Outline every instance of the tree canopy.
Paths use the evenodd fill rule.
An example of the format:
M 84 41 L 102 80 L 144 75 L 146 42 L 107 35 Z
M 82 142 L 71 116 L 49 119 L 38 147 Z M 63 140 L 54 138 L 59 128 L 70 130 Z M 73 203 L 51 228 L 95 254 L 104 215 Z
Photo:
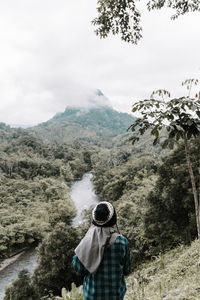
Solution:
M 184 97 L 176 98 L 166 101 L 165 96 L 170 97 L 170 93 L 165 90 L 160 90 L 153 92 L 150 98 L 134 103 L 132 111 L 140 113 L 141 117 L 138 118 L 130 127 L 134 134 L 131 139 L 133 144 L 139 140 L 141 135 L 143 135 L 148 129 L 154 137 L 153 145 L 155 145 L 160 142 L 164 148 L 168 146 L 172 149 L 176 145 L 182 140 L 184 142 L 186 159 L 188 170 L 189 171 L 194 199 L 197 229 L 199 242 L 200 240 L 200 213 L 199 209 L 200 205 L 198 191 L 192 164 L 191 159 L 189 143 L 200 136 L 200 93 L 196 93 L 195 98 L 190 97 L 192 86 L 198 84 L 198 79 L 188 79 L 183 82 L 182 85 L 186 85 L 188 92 L 188 96 Z M 163 143 L 161 140 L 161 132 L 163 135 L 163 130 L 165 135 Z M 162 99 L 155 99 L 158 95 Z
M 111 33 L 114 35 L 119 35 L 123 41 L 128 42 L 135 44 L 142 38 L 141 17 L 141 13 L 137 6 L 139 1 L 131 0 L 98 0 L 98 5 L 97 9 L 98 15 L 92 22 L 97 28 L 95 31 L 97 35 L 101 38 L 106 38 Z M 200 11 L 200 0 L 150 0 L 145 2 L 149 11 L 156 9 L 168 8 L 172 9 L 174 13 L 171 18 L 174 19 L 189 12 Z

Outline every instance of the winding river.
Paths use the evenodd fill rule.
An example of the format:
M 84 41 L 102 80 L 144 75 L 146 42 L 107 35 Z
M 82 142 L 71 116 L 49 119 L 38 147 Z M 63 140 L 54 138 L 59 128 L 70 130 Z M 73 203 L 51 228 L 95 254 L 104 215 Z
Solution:
M 71 197 L 74 202 L 78 212 L 76 216 L 73 221 L 73 225 L 74 227 L 78 226 L 81 222 L 81 214 L 84 209 L 88 209 L 91 205 L 95 205 L 98 201 L 98 199 L 93 190 L 93 185 L 91 180 L 93 175 L 90 173 L 86 173 L 80 181 L 76 181 L 71 187 Z M 19 256 L 13 263 L 8 265 L 7 267 L 0 271 L 0 300 L 3 300 L 5 287 L 11 283 L 12 281 L 16 279 L 19 271 L 23 269 L 27 268 L 31 274 L 36 266 L 37 255 L 35 250 L 29 250 Z

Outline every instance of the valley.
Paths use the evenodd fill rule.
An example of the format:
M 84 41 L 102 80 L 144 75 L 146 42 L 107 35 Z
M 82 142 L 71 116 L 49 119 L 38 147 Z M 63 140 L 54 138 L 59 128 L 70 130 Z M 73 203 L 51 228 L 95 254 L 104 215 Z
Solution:
M 74 280 L 79 285 L 74 276 L 71 269 L 71 261 L 74 248 L 86 231 L 90 224 L 90 210 L 85 212 L 83 225 L 76 223 L 76 228 L 73 227 L 73 220 L 77 213 L 70 191 L 76 181 L 80 180 L 85 173 L 91 173 L 94 192 L 99 200 L 110 201 L 116 207 L 120 232 L 128 238 L 133 260 L 133 270 L 138 270 L 151 259 L 181 245 L 188 245 L 196 238 L 195 217 L 189 174 L 185 166 L 185 158 L 183 145 L 176 146 L 175 150 L 163 149 L 159 144 L 153 147 L 150 133 L 145 133 L 138 143 L 133 146 L 129 138 L 135 133 L 127 132 L 127 129 L 135 119 L 132 115 L 117 112 L 110 107 L 101 106 L 90 109 L 76 108 L 68 108 L 62 113 L 57 114 L 49 121 L 27 129 L 17 128 L 12 128 L 5 124 L 0 123 L 0 178 L 1 184 L 0 237 L 0 260 L 7 258 L 15 251 L 25 247 L 29 248 L 38 246 L 38 265 L 32 277 L 25 273 L 21 274 L 18 280 L 26 280 L 33 290 L 34 299 L 38 300 L 38 292 L 41 299 L 46 299 L 45 290 L 51 290 L 53 294 L 47 299 L 53 299 L 54 295 L 58 295 L 64 285 L 68 290 Z M 196 179 L 198 176 L 198 163 L 200 142 L 197 138 L 190 145 Z M 58 243 L 63 245 L 60 249 L 59 259 L 55 260 L 52 249 L 59 249 Z M 14 287 L 10 286 L 4 298 L 6 300 Z M 46 265 L 46 259 L 55 263 L 56 267 Z M 127 282 L 130 290 L 131 280 L 132 274 Z M 132 299 L 131 293 L 127 293 L 127 300 Z M 62 276 L 67 271 L 68 277 Z M 50 268 L 54 268 L 53 275 Z M 66 245 L 65 240 L 70 240 Z M 68 253 L 67 257 L 62 253 Z

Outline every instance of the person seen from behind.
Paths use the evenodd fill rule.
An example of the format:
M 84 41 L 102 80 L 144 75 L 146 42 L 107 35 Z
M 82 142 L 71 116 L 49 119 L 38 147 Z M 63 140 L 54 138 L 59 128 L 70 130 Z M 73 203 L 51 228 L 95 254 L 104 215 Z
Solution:
M 92 212 L 92 224 L 88 231 L 75 250 L 75 255 L 72 262 L 73 267 L 77 275 L 84 277 L 83 286 L 83 290 L 84 300 L 123 300 L 126 292 L 126 285 L 124 276 L 128 275 L 131 271 L 131 260 L 129 247 L 127 239 L 119 233 L 117 226 L 117 218 L 115 209 L 111 203 L 103 201 L 96 205 Z

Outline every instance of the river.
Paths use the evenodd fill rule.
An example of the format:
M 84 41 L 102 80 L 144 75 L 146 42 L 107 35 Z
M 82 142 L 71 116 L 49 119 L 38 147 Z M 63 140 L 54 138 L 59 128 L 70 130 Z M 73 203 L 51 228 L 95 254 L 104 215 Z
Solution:
M 77 181 L 73 184 L 72 184 L 70 193 L 78 212 L 76 216 L 73 221 L 73 225 L 74 227 L 78 226 L 81 222 L 81 214 L 84 209 L 88 209 L 91 205 L 95 205 L 98 201 L 98 199 L 94 192 L 93 187 L 92 180 L 91 182 L 92 177 L 92 173 L 86 173 L 81 180 Z M 10 263 L 7 267 L 0 271 L 0 300 L 3 300 L 5 287 L 11 283 L 12 281 L 16 279 L 19 271 L 23 269 L 27 268 L 31 274 L 36 266 L 37 255 L 35 250 L 29 250 L 19 256 L 19 258 L 11 264 Z

